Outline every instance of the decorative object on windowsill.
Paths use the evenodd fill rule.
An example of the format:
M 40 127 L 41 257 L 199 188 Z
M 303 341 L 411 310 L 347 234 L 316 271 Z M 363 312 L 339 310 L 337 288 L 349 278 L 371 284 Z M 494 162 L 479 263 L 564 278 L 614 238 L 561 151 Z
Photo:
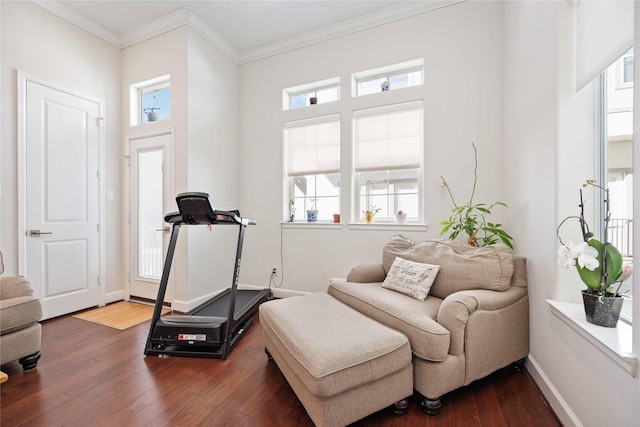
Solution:
M 334 213 L 333 216 L 333 223 L 339 224 L 340 223 L 340 219 L 341 217 L 339 213 Z
M 161 108 L 152 107 L 154 108 L 145 108 L 143 111 L 143 113 L 147 115 L 147 119 L 149 122 L 156 121 L 157 119 L 157 114 L 155 111 L 155 110 L 159 110 Z
M 367 210 L 363 211 L 365 217 L 365 221 L 368 225 L 369 224 L 373 223 L 376 213 L 380 211 L 382 209 L 374 205 L 371 205 Z
M 469 201 L 466 205 L 458 205 L 455 200 L 451 190 L 445 179 L 441 176 L 441 187 L 446 188 L 448 192 L 454 207 L 449 218 L 440 223 L 443 227 L 440 233 L 441 236 L 450 231 L 449 239 L 454 241 L 461 232 L 468 234 L 467 243 L 471 246 L 477 247 L 491 245 L 501 241 L 510 248 L 513 248 L 512 242 L 513 238 L 501 228 L 503 224 L 488 222 L 486 217 L 491 214 L 491 210 L 496 206 L 508 207 L 504 202 L 497 201 L 490 204 L 480 203 L 474 204 L 473 200 L 475 193 L 478 176 L 477 171 L 478 161 L 476 145 L 472 143 L 475 161 L 473 189 Z M 478 235 L 481 231 L 484 235 Z
M 293 222 L 294 221 L 295 213 L 297 209 L 295 203 L 293 199 L 291 199 L 289 203 L 289 214 L 290 212 L 289 222 Z
M 623 266 L 622 256 L 617 248 L 608 241 L 608 228 L 610 217 L 609 202 L 609 190 L 597 184 L 595 180 L 587 180 L 582 187 L 593 186 L 605 193 L 604 206 L 604 225 L 602 241 L 595 238 L 584 218 L 584 202 L 581 188 L 580 191 L 580 215 L 567 217 L 559 224 L 556 234 L 561 245 L 558 252 L 558 265 L 565 269 L 575 266 L 581 279 L 588 289 L 582 291 L 583 303 L 587 321 L 595 325 L 612 328 L 616 327 L 623 301 L 623 295 L 618 293 L 622 284 L 631 275 L 633 268 L 631 264 Z M 564 243 L 560 236 L 560 230 L 563 224 L 569 219 L 577 219 L 580 225 L 583 241 L 575 245 L 571 242 Z
M 318 100 L 317 95 L 318 94 L 314 93 L 314 96 L 309 98 L 310 105 L 316 105 Z
M 382 92 L 387 91 L 389 90 L 390 86 L 389 82 L 386 80 L 381 83 L 381 90 Z
M 407 214 L 401 210 L 399 210 L 396 214 L 396 220 L 398 224 L 403 224 L 406 222 Z
M 307 217 L 307 222 L 317 222 L 318 220 L 318 211 L 315 206 L 317 199 L 311 199 L 311 208 L 306 211 Z

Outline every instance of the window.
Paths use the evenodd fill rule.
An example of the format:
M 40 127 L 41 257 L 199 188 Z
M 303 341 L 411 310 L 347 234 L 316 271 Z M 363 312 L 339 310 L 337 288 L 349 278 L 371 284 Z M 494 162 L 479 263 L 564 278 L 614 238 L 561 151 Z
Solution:
M 340 120 L 338 114 L 285 123 L 284 132 L 287 183 L 289 199 L 295 204 L 294 220 L 307 221 L 307 210 L 317 210 L 317 221 L 323 221 L 332 220 L 332 214 L 340 212 Z
M 423 64 L 422 60 L 416 60 L 407 62 L 365 71 L 353 74 L 353 94 L 354 97 L 404 88 L 421 85 L 423 84 Z
M 171 115 L 171 98 L 170 75 L 166 75 L 131 85 L 130 88 L 130 125 L 134 126 L 162 120 L 170 119 Z
M 603 124 L 602 129 L 600 152 L 601 165 L 599 181 L 609 188 L 610 204 L 609 241 L 620 250 L 625 264 L 631 264 L 633 260 L 633 160 L 633 50 L 632 48 L 602 74 L 603 89 L 600 110 L 603 116 L 601 120 Z M 621 319 L 631 323 L 631 300 L 625 300 L 621 315 Z M 633 279 L 631 278 L 623 282 L 620 292 L 632 297 Z M 620 78 L 627 84 L 623 87 L 619 85 Z
M 340 100 L 341 93 L 340 86 L 340 78 L 335 78 L 289 88 L 283 90 L 283 110 L 295 109 L 313 105 L 326 103 Z
M 140 122 L 143 124 L 148 122 L 164 120 L 170 118 L 171 114 L 170 105 L 170 96 L 171 94 L 169 85 L 168 84 L 152 88 L 146 88 L 142 90 L 140 95 L 141 99 L 141 106 L 140 110 L 141 118 Z
M 423 107 L 422 100 L 406 103 L 374 108 L 354 112 L 353 124 L 354 164 L 354 220 L 364 221 L 363 211 L 372 205 L 382 210 L 376 216 L 376 221 L 391 221 L 399 210 L 407 213 L 407 221 L 422 222 L 422 185 Z
M 634 65 L 634 52 L 632 48 L 630 51 L 623 55 L 622 60 L 622 83 L 633 83 Z

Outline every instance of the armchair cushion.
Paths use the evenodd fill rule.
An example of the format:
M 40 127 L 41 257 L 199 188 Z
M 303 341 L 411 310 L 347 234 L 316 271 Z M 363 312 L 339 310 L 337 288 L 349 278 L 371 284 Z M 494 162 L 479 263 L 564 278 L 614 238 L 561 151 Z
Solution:
M 362 313 L 404 334 L 409 340 L 413 354 L 422 359 L 434 361 L 442 361 L 446 359 L 450 345 L 450 333 L 446 328 L 438 323 L 436 319 L 442 300 L 436 297 L 428 296 L 424 302 L 409 297 L 403 294 L 382 288 L 380 283 L 363 283 L 355 284 L 339 278 L 331 278 L 327 293 Z
M 477 289 L 485 289 L 497 291 L 504 291 L 510 287 L 514 270 L 512 250 L 503 244 L 499 244 L 482 247 L 474 247 L 458 242 L 447 240 L 428 240 L 417 243 L 401 235 L 392 236 L 383 249 L 383 269 L 388 273 L 396 257 L 412 261 L 439 265 L 440 269 L 431 289 L 430 294 L 443 299 L 453 293 L 464 290 Z

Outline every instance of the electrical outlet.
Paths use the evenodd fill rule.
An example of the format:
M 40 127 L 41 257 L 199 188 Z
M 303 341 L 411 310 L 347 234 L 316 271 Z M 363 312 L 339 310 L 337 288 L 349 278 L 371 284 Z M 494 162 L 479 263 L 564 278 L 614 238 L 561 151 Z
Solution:
M 273 276 L 277 276 L 278 274 L 278 269 L 275 265 L 272 269 L 271 275 Z

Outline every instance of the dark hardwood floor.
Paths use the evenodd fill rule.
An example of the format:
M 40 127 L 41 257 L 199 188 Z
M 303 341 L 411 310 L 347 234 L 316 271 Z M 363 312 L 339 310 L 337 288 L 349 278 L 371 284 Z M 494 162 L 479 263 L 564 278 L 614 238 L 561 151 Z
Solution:
M 226 360 L 210 359 L 145 357 L 143 353 L 149 322 L 121 331 L 67 316 L 43 322 L 42 356 L 36 370 L 24 374 L 17 362 L 2 366 L 10 379 L 0 386 L 1 426 L 304 426 L 314 425 L 275 364 L 267 360 L 262 342 L 261 331 L 257 316 L 254 325 Z M 356 426 L 556 426 L 560 424 L 526 371 L 518 372 L 505 368 L 484 379 L 444 396 L 440 413 L 432 418 L 422 413 L 416 400 L 411 399 L 409 410 L 404 416 L 396 416 L 389 410 L 380 411 L 358 422 Z

